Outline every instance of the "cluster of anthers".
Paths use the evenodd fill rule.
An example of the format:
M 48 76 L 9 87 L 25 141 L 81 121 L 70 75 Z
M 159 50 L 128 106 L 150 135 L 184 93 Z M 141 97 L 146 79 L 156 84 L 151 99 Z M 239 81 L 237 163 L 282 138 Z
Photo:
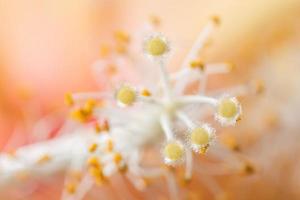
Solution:
M 227 95 L 205 95 L 207 77 L 212 74 L 226 73 L 232 70 L 232 64 L 224 63 L 206 64 L 201 59 L 199 53 L 207 43 L 214 29 L 218 26 L 220 21 L 218 17 L 212 17 L 199 36 L 197 40 L 178 71 L 173 73 L 168 73 L 166 67 L 168 59 L 171 55 L 172 48 L 167 38 L 160 33 L 152 33 L 145 37 L 141 48 L 148 61 L 159 70 L 160 78 L 157 85 L 151 89 L 127 83 L 119 84 L 113 94 L 106 92 L 66 94 L 66 101 L 72 108 L 71 117 L 81 122 L 85 122 L 83 127 L 77 129 L 74 134 L 63 134 L 60 138 L 56 138 L 35 146 L 19 150 L 16 154 L 25 156 L 27 164 L 30 159 L 36 159 L 42 168 L 34 168 L 37 173 L 62 167 L 73 170 L 66 182 L 66 189 L 62 199 L 70 198 L 70 193 L 73 199 L 81 199 L 94 183 L 101 184 L 107 182 L 109 176 L 118 170 L 125 173 L 137 188 L 142 186 L 136 177 L 152 177 L 165 176 L 171 180 L 168 170 L 162 168 L 146 169 L 140 165 L 142 160 L 141 152 L 147 147 L 159 148 L 165 164 L 170 166 L 185 163 L 185 177 L 188 181 L 192 177 L 193 152 L 202 154 L 206 153 L 216 138 L 216 132 L 212 125 L 202 121 L 209 105 L 214 111 L 214 117 L 222 126 L 233 125 L 240 119 L 241 107 L 236 97 Z M 117 41 L 116 52 L 124 55 L 128 51 L 130 39 L 129 35 L 119 31 L 116 35 Z M 110 75 L 116 75 L 123 66 L 111 65 L 105 66 Z M 186 88 L 190 83 L 198 83 L 193 86 L 198 89 L 196 93 L 189 92 Z M 74 170 L 88 171 L 86 176 L 74 177 Z M 23 164 L 18 163 L 15 170 L 25 169 Z M 174 184 L 170 184 L 170 189 L 176 199 Z M 102 54 L 108 54 L 109 49 L 103 47 Z M 66 125 L 65 132 L 73 130 Z M 4 164 L 8 164 L 16 161 L 10 160 Z M 143 74 L 142 78 L 146 78 L 148 74 Z M 94 128 L 87 128 L 92 124 Z M 132 54 L 127 56 L 132 59 Z M 39 146 L 39 150 L 33 151 Z
M 91 174 L 97 182 L 102 182 L 109 173 L 103 173 L 103 169 L 109 171 L 116 166 L 123 171 L 128 167 L 131 173 L 143 177 L 147 177 L 153 174 L 161 175 L 160 170 L 154 172 L 144 173 L 146 171 L 139 168 L 140 156 L 139 151 L 147 144 L 160 145 L 162 156 L 165 164 L 173 166 L 185 162 L 186 166 L 185 178 L 189 180 L 192 175 L 192 152 L 205 154 L 216 138 L 216 132 L 212 125 L 203 122 L 199 122 L 199 118 L 190 117 L 186 108 L 192 105 L 203 104 L 211 106 L 215 111 L 214 117 L 223 126 L 233 125 L 240 119 L 241 107 L 236 97 L 221 94 L 218 98 L 205 95 L 206 77 L 212 74 L 226 73 L 232 71 L 233 65 L 229 63 L 204 64 L 200 59 L 199 52 L 205 46 L 213 31 L 219 24 L 219 17 L 213 17 L 201 33 L 192 49 L 184 61 L 180 70 L 171 74 L 167 72 L 166 65 L 172 49 L 170 43 L 166 37 L 160 33 L 152 33 L 145 38 L 141 48 L 145 56 L 159 69 L 160 77 L 157 87 L 152 91 L 144 87 L 140 87 L 127 83 L 120 84 L 112 95 L 105 93 L 92 93 L 67 95 L 67 102 L 72 105 L 75 99 L 79 100 L 83 98 L 101 99 L 101 106 L 97 106 L 98 110 L 93 113 L 93 109 L 96 105 L 95 100 L 89 100 L 82 106 L 73 110 L 72 116 L 80 121 L 96 121 L 105 115 L 104 128 L 100 127 L 98 122 L 95 123 L 96 132 L 104 132 L 102 139 L 91 144 L 88 151 L 92 154 L 88 160 Z M 117 52 L 125 53 L 126 45 L 129 41 L 129 36 L 123 32 L 117 32 Z M 184 89 L 188 84 L 196 81 L 200 82 L 197 94 L 190 94 Z M 184 125 L 185 129 L 179 133 L 174 132 L 176 120 Z M 118 72 L 118 67 L 110 64 L 107 68 L 112 75 Z M 114 99 L 116 104 L 103 105 L 106 99 Z M 104 48 L 104 53 L 108 54 L 108 49 Z M 108 168 L 103 168 L 105 164 Z M 111 127 L 109 129 L 108 121 Z

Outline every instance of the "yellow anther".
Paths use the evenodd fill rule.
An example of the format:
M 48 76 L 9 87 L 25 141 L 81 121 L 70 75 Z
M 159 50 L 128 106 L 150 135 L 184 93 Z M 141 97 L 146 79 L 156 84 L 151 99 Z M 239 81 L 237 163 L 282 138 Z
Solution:
M 96 105 L 96 101 L 92 99 L 88 99 L 90 100 L 87 100 L 83 108 L 84 112 L 88 115 L 92 114 L 93 110 L 94 109 Z
M 100 127 L 99 123 L 95 123 L 94 128 L 94 129 L 96 133 L 100 133 L 101 131 L 101 125 Z
M 228 62 L 229 63 L 225 63 L 227 64 L 227 68 L 229 72 L 233 71 L 236 67 L 236 65 L 232 63 Z
M 81 108 L 78 108 L 74 110 L 71 113 L 71 118 L 80 122 L 85 122 L 89 119 L 90 115 L 90 114 L 85 112 L 85 110 Z
M 90 153 L 92 153 L 96 151 L 98 146 L 96 143 L 94 143 L 90 145 L 88 150 L 89 150 Z
M 146 89 L 144 89 L 141 91 L 141 95 L 144 96 L 151 96 L 152 95 L 150 91 Z
M 156 37 L 151 38 L 147 41 L 146 42 L 145 47 L 146 53 L 152 56 L 161 56 L 167 52 L 168 50 L 168 46 L 165 40 L 158 36 Z
M 204 146 L 199 149 L 199 153 L 201 154 L 205 154 L 207 151 L 209 147 L 209 144 L 208 144 Z
M 97 157 L 93 156 L 94 157 L 89 158 L 87 163 L 90 167 L 101 168 L 102 168 L 102 167 Z
M 177 161 L 181 159 L 182 159 L 184 153 L 184 149 L 183 146 L 178 143 L 174 142 L 167 144 L 164 149 L 164 154 L 165 158 L 171 161 Z
M 122 165 L 118 166 L 118 169 L 120 173 L 126 173 L 128 169 L 128 168 L 127 164 L 123 163 Z
M 254 82 L 255 92 L 257 94 L 262 94 L 265 90 L 265 85 L 263 81 L 261 80 L 257 80 Z
M 225 145 L 230 149 L 234 151 L 240 151 L 240 147 L 236 140 L 236 138 L 231 135 L 226 135 L 228 136 L 224 136 L 222 141 L 224 144 Z
M 198 60 L 195 60 L 190 62 L 190 67 L 193 69 L 201 69 L 199 70 L 204 71 L 205 67 L 204 63 L 202 61 Z
M 108 121 L 109 120 L 104 120 L 104 121 L 101 128 L 102 131 L 109 131 L 110 129 L 110 125 Z
M 113 159 L 114 159 L 114 163 L 117 165 L 120 164 L 120 163 L 122 160 L 123 159 L 121 154 L 119 153 L 115 153 Z
M 114 147 L 113 142 L 110 138 L 107 142 L 107 150 L 108 152 L 112 152 Z
M 130 38 L 129 34 L 123 31 L 120 30 L 115 32 L 115 37 L 116 41 L 122 43 L 126 43 L 130 42 Z
M 80 181 L 81 180 L 83 175 L 82 176 L 82 172 L 75 170 L 72 171 L 68 173 L 70 173 L 70 177 L 76 181 Z
M 109 46 L 104 44 L 100 46 L 100 55 L 101 57 L 105 57 L 109 55 L 110 51 L 111 51 Z
M 242 167 L 242 174 L 249 175 L 253 174 L 254 172 L 255 174 L 255 169 L 253 165 L 251 163 L 247 162 L 245 162 Z
M 199 128 L 195 128 L 191 133 L 190 139 L 191 139 L 192 144 L 201 145 L 207 145 L 210 141 L 210 137 L 209 133 L 206 129 L 202 127 L 197 127 Z
M 213 24 L 220 25 L 221 21 L 219 17 L 220 16 L 213 16 L 212 15 L 211 20 L 215 23 Z
M 51 160 L 51 156 L 46 154 L 44 155 L 43 155 L 37 160 L 37 164 L 43 164 L 49 162 Z
M 136 99 L 136 91 L 132 88 L 128 86 L 123 86 L 117 91 L 116 98 L 120 104 L 121 103 L 123 105 L 130 105 L 134 103 Z
M 77 186 L 77 185 L 73 183 L 70 183 L 66 185 L 66 191 L 70 194 L 74 194 L 76 192 Z
M 74 104 L 74 100 L 71 94 L 72 93 L 66 93 L 64 99 L 66 105 L 69 106 L 73 106 Z
M 28 180 L 29 176 L 29 172 L 26 170 L 20 170 L 22 171 L 18 171 L 15 175 L 16 178 L 21 181 L 25 181 Z
M 107 73 L 111 76 L 115 75 L 116 73 L 117 75 L 118 70 L 117 66 L 113 64 L 108 64 L 107 67 Z
M 161 23 L 161 21 L 159 17 L 154 15 L 152 15 L 149 17 L 150 23 L 154 26 L 159 26 Z
M 230 99 L 223 99 L 219 104 L 218 109 L 218 113 L 221 117 L 228 118 L 233 118 L 237 115 L 239 111 L 238 106 L 236 102 Z
M 102 170 L 101 168 L 90 167 L 89 170 L 90 175 L 93 177 L 96 183 L 96 184 L 101 185 L 102 185 L 105 181 L 106 180 Z
M 116 45 L 116 52 L 120 54 L 126 54 L 127 50 L 127 45 L 123 44 L 124 43 L 120 43 Z

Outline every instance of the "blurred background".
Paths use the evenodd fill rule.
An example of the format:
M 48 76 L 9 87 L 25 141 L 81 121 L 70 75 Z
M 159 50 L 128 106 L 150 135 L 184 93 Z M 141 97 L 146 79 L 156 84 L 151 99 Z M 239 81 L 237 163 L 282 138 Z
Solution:
M 225 130 L 236 137 L 245 153 L 254 160 L 262 172 L 254 179 L 232 176 L 220 179 L 229 199 L 300 199 L 300 161 L 299 157 L 300 149 L 298 142 L 300 138 L 300 78 L 300 0 L 294 0 L 174 0 L 45 0 L 41 1 L 31 0 L 0 0 L 0 147 L 8 149 L 7 142 L 11 135 L 16 132 L 19 139 L 10 148 L 28 143 L 27 137 L 32 131 L 31 127 L 42 117 L 50 113 L 56 113 L 50 121 L 56 127 L 65 116 L 64 111 L 63 97 L 66 92 L 87 91 L 96 89 L 91 69 L 91 65 L 100 57 L 100 45 L 111 41 L 113 32 L 120 29 L 132 33 L 139 30 L 142 24 L 149 20 L 149 16 L 159 16 L 162 22 L 162 31 L 176 43 L 176 57 L 172 62 L 172 67 L 176 68 L 190 47 L 208 18 L 213 15 L 219 15 L 223 24 L 214 36 L 214 42 L 205 53 L 205 58 L 209 61 L 230 61 L 236 64 L 237 69 L 230 77 L 213 79 L 208 87 L 214 87 L 219 84 L 244 83 L 254 79 L 264 80 L 265 92 L 261 95 L 243 100 L 245 104 L 244 118 L 236 130 Z M 3 193 L 3 199 L 47 199 L 46 192 L 36 191 L 28 196 L 7 196 Z M 187 195 L 186 199 L 201 199 L 206 196 L 205 189 L 196 189 L 202 186 L 195 184 L 190 187 L 191 191 L 203 191 L 199 194 Z M 146 194 L 138 194 L 136 199 L 152 199 Z M 48 199 L 58 199 L 59 189 L 52 189 L 54 197 Z M 123 199 L 113 196 L 102 199 Z M 44 191 L 51 186 L 46 184 Z

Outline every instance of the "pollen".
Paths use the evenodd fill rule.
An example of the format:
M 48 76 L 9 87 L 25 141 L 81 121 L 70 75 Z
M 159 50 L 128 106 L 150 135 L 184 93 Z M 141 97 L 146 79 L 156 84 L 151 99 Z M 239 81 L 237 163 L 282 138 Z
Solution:
M 226 65 L 227 63 L 227 68 L 229 72 L 233 72 L 231 71 L 235 70 L 236 66 L 234 63 L 227 62 Z
M 158 16 L 154 15 L 151 15 L 149 18 L 150 22 L 152 25 L 157 27 L 158 26 L 161 24 L 161 20 Z
M 204 63 L 202 61 L 198 60 L 195 60 L 190 62 L 190 67 L 193 69 L 198 69 L 202 71 L 204 71 L 205 67 Z
M 222 99 L 218 107 L 218 113 L 221 117 L 228 118 L 234 118 L 237 114 L 238 116 L 238 112 L 239 112 L 237 103 L 235 102 L 231 99 Z
M 211 19 L 216 25 L 220 25 L 221 21 L 219 16 L 212 16 Z
M 124 43 L 128 43 L 130 42 L 130 38 L 129 34 L 123 31 L 119 30 L 120 31 L 116 31 L 115 34 L 115 39 L 118 41 L 116 42 Z
M 42 156 L 38 159 L 37 164 L 43 164 L 48 162 L 52 159 L 51 158 L 48 154 L 46 154 Z
M 66 93 L 64 99 L 65 104 L 68 106 L 73 106 L 74 104 L 74 100 L 71 94 L 72 93 Z
M 143 89 L 141 92 L 142 97 L 143 96 L 147 96 L 147 97 L 152 95 L 150 91 L 146 89 Z
M 207 145 L 209 143 L 210 139 L 209 133 L 205 128 L 199 127 L 197 128 L 195 128 L 191 133 L 191 137 L 190 135 L 191 139 L 190 137 L 192 143 L 198 145 Z
M 122 86 L 117 92 L 116 98 L 118 102 L 122 105 L 126 105 L 127 106 L 131 105 L 135 102 L 136 98 L 136 91 L 132 88 L 128 86 Z
M 113 160 L 114 158 L 114 163 L 118 165 L 122 160 L 123 159 L 121 154 L 120 153 L 115 153 L 114 156 Z
M 105 181 L 105 177 L 103 173 L 102 168 L 99 168 L 91 167 L 89 170 L 90 175 L 95 179 L 95 181 L 98 185 L 102 185 Z
M 99 146 L 95 143 L 94 143 L 90 145 L 88 150 L 89 150 L 90 153 L 92 153 L 96 151 L 98 147 Z
M 91 99 L 87 100 L 87 101 L 84 106 L 83 109 L 84 110 L 87 115 L 88 113 L 88 115 L 92 113 L 94 108 L 95 108 L 96 104 L 96 101 L 94 99 Z
M 87 162 L 87 163 L 90 167 L 101 168 L 101 165 L 97 157 L 93 156 L 94 157 L 89 158 Z
M 70 194 L 74 194 L 75 193 L 77 188 L 76 185 L 77 184 L 71 183 L 70 183 L 66 185 L 66 191 Z
M 71 118 L 80 122 L 86 122 L 90 116 L 89 114 L 85 112 L 86 111 L 81 108 L 79 108 L 74 110 L 73 110 L 70 115 L 71 115 Z
M 171 161 L 177 161 L 181 159 L 182 159 L 184 152 L 184 148 L 179 143 L 173 142 L 174 143 L 170 143 L 165 146 L 164 150 L 164 154 L 165 158 Z
M 265 85 L 263 81 L 261 80 L 256 80 L 254 84 L 256 94 L 262 94 L 265 90 Z
M 150 38 L 146 43 L 145 49 L 146 49 L 147 54 L 151 55 L 152 56 L 161 56 L 166 53 L 168 49 L 168 45 L 167 45 L 166 41 L 165 41 L 161 38 L 157 36 L 157 37 Z
M 111 51 L 109 46 L 105 44 L 102 44 L 100 47 L 100 56 L 103 57 L 107 57 L 110 53 Z
M 107 143 L 107 150 L 108 152 L 112 152 L 114 147 L 113 142 L 112 140 L 108 140 Z
M 199 153 L 201 154 L 205 154 L 208 150 L 209 146 L 209 144 L 208 144 L 204 146 L 199 149 Z

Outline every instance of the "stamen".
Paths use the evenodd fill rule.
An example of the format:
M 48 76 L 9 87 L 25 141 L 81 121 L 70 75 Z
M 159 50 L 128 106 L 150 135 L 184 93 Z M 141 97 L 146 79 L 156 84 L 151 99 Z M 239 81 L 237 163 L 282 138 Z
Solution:
M 98 147 L 98 144 L 94 143 L 90 145 L 88 150 L 89 150 L 90 153 L 92 153 L 96 151 Z
M 50 161 L 52 159 L 50 155 L 46 154 L 42 156 L 38 159 L 37 164 L 41 165 L 46 163 Z
M 76 192 L 77 186 L 75 183 L 70 183 L 66 185 L 66 191 L 70 194 L 74 194 Z
M 168 143 L 164 148 L 164 151 L 163 151 L 166 163 L 172 164 L 170 163 L 176 162 L 182 160 L 184 153 L 184 149 L 182 145 L 178 142 L 176 141 Z
M 208 40 L 216 26 L 220 20 L 216 17 L 212 17 L 212 19 L 202 30 L 196 41 L 188 54 L 182 64 L 181 69 L 187 67 L 191 60 L 195 60 L 198 56 L 198 54 L 205 45 L 205 44 Z
M 231 63 L 216 63 L 214 64 L 207 64 L 206 73 L 209 74 L 210 74 L 227 73 L 232 71 L 235 67 L 235 65 Z
M 121 106 L 129 106 L 133 104 L 136 100 L 137 96 L 135 89 L 131 88 L 133 87 L 126 86 L 122 86 L 117 92 L 116 97 L 117 100 Z
M 184 96 L 180 97 L 177 101 L 178 101 L 178 103 L 186 105 L 188 104 L 195 103 L 201 103 L 199 104 L 205 103 L 215 106 L 218 104 L 218 101 L 215 99 L 211 97 L 196 95 L 198 96 Z
M 218 121 L 223 125 L 234 125 L 240 117 L 241 113 L 241 107 L 236 98 L 223 98 L 218 102 L 218 106 L 216 115 L 215 116 Z
M 66 93 L 65 96 L 65 104 L 68 106 L 73 106 L 74 104 L 74 100 L 71 93 Z
M 173 139 L 173 133 L 171 127 L 170 119 L 168 115 L 167 114 L 163 114 L 160 119 L 160 123 L 165 135 L 167 140 L 169 140 Z

